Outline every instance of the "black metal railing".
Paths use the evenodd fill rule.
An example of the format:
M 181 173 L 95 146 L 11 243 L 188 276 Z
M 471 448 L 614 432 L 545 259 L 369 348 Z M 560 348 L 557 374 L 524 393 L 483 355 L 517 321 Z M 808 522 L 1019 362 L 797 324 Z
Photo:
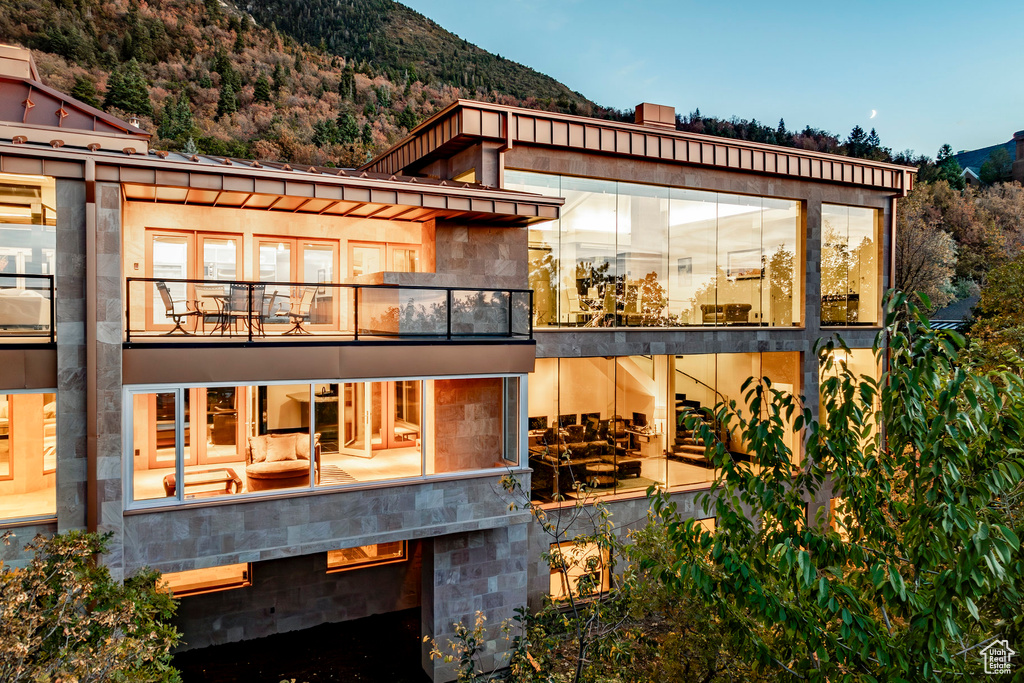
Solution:
M 390 339 L 429 338 L 453 339 L 468 338 L 529 339 L 533 338 L 532 289 L 486 289 L 400 285 L 228 281 L 164 278 L 126 278 L 126 342 L 163 337 L 189 337 L 258 340 L 307 337 L 359 339 L 365 337 Z
M 55 310 L 55 277 L 51 275 L 14 273 L 16 274 L 0 274 L 0 343 L 17 343 L 26 341 L 56 343 Z

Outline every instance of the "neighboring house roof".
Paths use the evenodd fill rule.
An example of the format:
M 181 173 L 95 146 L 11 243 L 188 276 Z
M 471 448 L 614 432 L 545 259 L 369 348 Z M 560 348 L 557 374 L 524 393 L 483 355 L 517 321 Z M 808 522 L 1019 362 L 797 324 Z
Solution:
M 1015 142 L 1012 138 L 1007 142 L 978 149 L 958 152 L 953 157 L 963 169 L 971 169 L 976 177 L 980 175 L 980 168 L 993 152 L 1000 148 L 1005 148 L 1009 154 L 1011 162 L 1016 160 L 1016 146 Z
M 972 316 L 974 308 L 981 297 L 974 295 L 953 303 L 945 307 L 934 312 L 931 317 L 931 324 L 933 329 L 955 329 L 959 327 L 968 319 Z

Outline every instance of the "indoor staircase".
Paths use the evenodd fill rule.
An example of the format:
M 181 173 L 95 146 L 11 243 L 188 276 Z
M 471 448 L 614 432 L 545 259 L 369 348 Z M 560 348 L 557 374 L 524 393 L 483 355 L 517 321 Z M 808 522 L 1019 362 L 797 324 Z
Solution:
M 668 457 L 673 460 L 704 467 L 708 467 L 712 464 L 705 458 L 705 443 L 696 432 L 685 427 L 687 418 L 698 417 L 705 425 L 712 426 L 712 419 L 708 413 L 698 401 L 687 400 L 686 394 L 676 392 L 674 414 L 676 427 L 675 438 L 669 450 Z

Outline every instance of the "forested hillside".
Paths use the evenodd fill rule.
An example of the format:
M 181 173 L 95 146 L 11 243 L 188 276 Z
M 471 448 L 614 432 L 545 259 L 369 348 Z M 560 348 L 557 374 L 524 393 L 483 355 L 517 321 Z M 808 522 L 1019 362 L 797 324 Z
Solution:
M 618 120 L 632 120 L 632 112 L 602 107 L 547 76 L 476 47 L 401 4 L 386 0 L 250 0 L 244 9 L 215 0 L 0 0 L 0 41 L 32 47 L 44 82 L 122 117 L 137 115 L 143 128 L 155 134 L 154 147 L 306 163 L 355 166 L 397 141 L 421 120 L 461 97 Z M 876 159 L 927 165 L 927 159 L 906 153 L 893 155 L 874 134 L 855 128 L 846 139 L 819 129 L 788 130 L 784 122 L 772 127 L 753 120 L 707 118 L 698 111 L 677 118 L 677 129 Z
M 408 79 L 442 83 L 487 92 L 495 90 L 522 100 L 554 101 L 561 110 L 590 114 L 594 111 L 593 103 L 555 80 L 530 68 L 490 53 L 458 37 L 424 16 L 393 0 L 247 0 L 245 7 L 262 25 L 275 25 L 277 29 L 298 41 L 319 46 L 329 52 L 390 75 L 393 81 Z

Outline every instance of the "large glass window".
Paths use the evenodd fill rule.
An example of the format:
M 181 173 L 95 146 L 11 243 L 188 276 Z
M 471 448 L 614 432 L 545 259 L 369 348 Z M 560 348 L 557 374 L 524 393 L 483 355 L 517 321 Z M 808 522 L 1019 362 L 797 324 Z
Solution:
M 56 395 L 52 393 L 20 393 L 16 394 L 0 394 L 0 520 L 25 519 L 53 517 L 56 513 Z
M 129 390 L 132 431 L 131 500 L 137 502 L 175 501 L 367 483 L 502 468 L 518 464 L 518 429 L 519 379 L 515 377 L 437 379 L 203 387 L 171 387 L 152 390 Z
M 528 428 L 533 500 L 544 502 L 643 491 L 653 484 L 671 487 L 709 483 L 715 474 L 706 458 L 699 424 L 703 423 L 739 460 L 750 459 L 751 446 L 715 420 L 713 411 L 717 403 L 735 400 L 743 410 L 742 384 L 750 377 L 768 376 L 776 388 L 799 395 L 800 357 L 799 353 L 756 353 L 539 359 L 529 382 Z M 798 435 L 787 433 L 788 445 L 795 454 L 799 453 Z
M 582 178 L 553 176 L 521 171 L 506 171 L 507 188 L 566 198 L 560 219 L 531 227 L 529 238 L 530 284 L 535 296 L 535 325 L 539 327 L 644 327 L 706 325 L 792 326 L 801 324 L 803 262 L 799 201 L 736 195 Z
M 881 304 L 879 277 L 881 212 L 875 209 L 822 204 L 821 292 L 821 325 L 878 325 Z
M 0 174 L 0 342 L 6 337 L 19 341 L 28 336 L 48 337 L 51 329 L 51 289 L 56 257 L 55 235 L 56 225 L 55 187 L 53 178 L 7 174 Z

